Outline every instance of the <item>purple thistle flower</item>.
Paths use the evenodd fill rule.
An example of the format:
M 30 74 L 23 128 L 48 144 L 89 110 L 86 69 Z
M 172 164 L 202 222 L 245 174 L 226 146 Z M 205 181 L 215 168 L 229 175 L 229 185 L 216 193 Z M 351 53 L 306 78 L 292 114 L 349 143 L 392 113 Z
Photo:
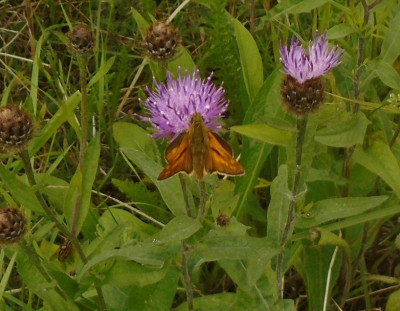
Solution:
M 146 88 L 148 95 L 147 101 L 141 101 L 147 109 L 151 116 L 149 117 L 141 117 L 142 120 L 151 122 L 157 130 L 153 137 L 160 138 L 169 136 L 174 140 L 181 132 L 189 130 L 191 119 L 194 113 L 199 113 L 202 115 L 205 125 L 212 130 L 216 130 L 221 127 L 217 121 L 227 111 L 228 103 L 224 98 L 225 91 L 222 86 L 218 88 L 211 82 L 213 73 L 206 79 L 200 79 L 199 70 L 195 68 L 192 76 L 186 71 L 183 77 L 180 71 L 177 79 L 174 79 L 170 72 L 167 73 L 167 82 L 159 84 L 155 79 L 156 90 L 152 91 Z
M 295 79 L 300 83 L 303 83 L 308 80 L 324 75 L 331 69 L 340 64 L 340 59 L 344 52 L 337 53 L 338 46 L 335 46 L 330 52 L 328 48 L 328 42 L 326 39 L 327 32 L 325 31 L 323 35 L 318 38 L 316 31 L 314 38 L 313 43 L 309 45 L 308 54 L 307 54 L 297 38 L 293 37 L 289 48 L 280 43 L 280 51 L 281 57 L 280 59 L 285 69 L 286 73 Z

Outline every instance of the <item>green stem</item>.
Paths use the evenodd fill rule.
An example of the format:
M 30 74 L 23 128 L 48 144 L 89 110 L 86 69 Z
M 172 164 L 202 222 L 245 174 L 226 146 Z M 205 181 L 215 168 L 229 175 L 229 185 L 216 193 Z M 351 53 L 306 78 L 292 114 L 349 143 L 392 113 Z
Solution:
M 182 248 L 182 254 L 181 258 L 182 272 L 184 279 L 188 308 L 189 311 L 194 311 L 193 302 L 193 287 L 189 270 L 187 259 L 187 254 L 189 247 L 183 239 L 181 242 Z M 187 190 L 186 181 L 183 175 L 179 173 L 179 176 L 183 193 L 186 210 L 188 216 L 192 218 L 192 214 L 189 202 L 189 199 Z
M 199 181 L 199 200 L 200 198 L 199 206 L 198 217 L 197 217 L 201 222 L 204 220 L 206 211 L 206 193 L 205 182 L 203 181 Z
M 72 234 L 69 230 L 64 224 L 59 221 L 56 215 L 52 209 L 48 206 L 41 193 L 36 189 L 35 189 L 34 193 L 44 211 L 50 219 L 65 237 L 70 240 L 75 250 L 77 250 L 79 256 L 85 265 L 88 261 L 88 260 L 76 236 Z M 25 170 L 30 186 L 37 186 L 32 167 L 30 161 L 30 157 L 28 151 L 24 149 L 20 154 L 21 159 L 24 165 Z M 97 292 L 101 310 L 105 311 L 107 309 L 105 304 L 104 297 L 101 287 L 96 284 L 95 283 L 95 287 Z
M 185 177 L 180 172 L 179 177 L 180 181 L 183 193 L 183 194 L 185 205 L 187 216 L 192 217 L 192 211 L 189 202 L 189 198 L 186 185 Z
M 193 311 L 194 310 L 193 297 L 193 287 L 187 261 L 187 253 L 189 249 L 185 241 L 181 241 L 182 247 L 182 271 L 184 278 L 188 308 L 189 311 Z
M 76 236 L 77 234 L 77 227 L 79 219 L 79 215 L 81 208 L 82 201 L 83 181 L 85 155 L 87 148 L 88 138 L 89 122 L 87 98 L 87 78 L 86 76 L 87 58 L 85 55 L 79 55 L 78 60 L 80 76 L 80 87 L 82 96 L 81 101 L 81 126 L 82 132 L 80 141 L 79 164 L 79 169 L 81 173 L 82 179 L 81 188 L 76 200 L 72 224 L 71 228 L 71 233 Z
M 297 126 L 298 130 L 296 148 L 296 163 L 294 180 L 292 188 L 291 195 L 289 203 L 288 216 L 284 229 L 282 236 L 281 245 L 281 252 L 278 257 L 277 268 L 276 272 L 277 274 L 277 293 L 279 298 L 283 299 L 284 281 L 284 273 L 283 268 L 284 254 L 285 248 L 290 237 L 292 230 L 292 224 L 294 220 L 295 216 L 295 208 L 298 197 L 301 177 L 302 156 L 303 152 L 303 148 L 308 119 L 306 117 L 301 119 L 297 119 Z

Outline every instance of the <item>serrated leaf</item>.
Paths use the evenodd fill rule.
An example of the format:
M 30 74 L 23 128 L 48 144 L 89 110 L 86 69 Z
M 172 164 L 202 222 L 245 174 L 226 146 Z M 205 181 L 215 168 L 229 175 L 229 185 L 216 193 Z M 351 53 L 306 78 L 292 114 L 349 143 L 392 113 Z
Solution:
M 323 223 L 340 218 L 344 218 L 356 215 L 361 214 L 373 208 L 378 206 L 389 198 L 386 196 L 376 196 L 374 197 L 360 197 L 340 198 L 328 199 L 316 202 L 307 215 L 300 218 L 295 222 L 295 226 L 299 228 L 308 228 L 315 227 Z
M 362 146 L 357 147 L 353 155 L 354 161 L 360 164 L 381 178 L 391 187 L 398 197 L 400 197 L 400 168 L 396 158 L 387 144 L 381 141 L 375 141 L 370 143 L 369 147 L 365 150 Z
M 355 113 L 347 113 L 340 117 L 339 121 L 335 124 L 330 125 L 318 131 L 316 137 L 315 135 L 315 140 L 319 142 L 328 146 L 337 147 L 348 147 L 352 146 L 356 144 L 361 144 L 363 141 L 369 121 L 366 117 L 362 112 Z
M 294 132 L 292 131 L 288 131 L 273 127 L 267 124 L 248 124 L 250 125 L 235 126 L 231 127 L 231 130 L 245 136 L 262 141 L 263 142 L 274 145 L 285 146 L 289 145 L 292 141 Z

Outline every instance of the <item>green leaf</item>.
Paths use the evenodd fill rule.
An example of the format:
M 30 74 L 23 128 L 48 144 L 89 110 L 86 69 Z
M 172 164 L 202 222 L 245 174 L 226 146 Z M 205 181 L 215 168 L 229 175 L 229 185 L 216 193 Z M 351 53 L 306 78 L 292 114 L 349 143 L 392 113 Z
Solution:
M 337 230 L 365 223 L 366 222 L 377 220 L 392 216 L 400 213 L 400 205 L 395 205 L 393 206 L 385 207 L 381 209 L 368 212 L 368 213 L 361 214 L 351 217 L 332 223 L 325 225 L 321 228 L 331 231 Z M 292 241 L 300 240 L 305 238 L 309 238 L 309 231 L 304 231 L 297 233 L 295 233 L 291 239 Z
M 282 15 L 291 14 L 306 13 L 310 12 L 315 9 L 324 5 L 329 0 L 305 0 L 301 1 L 297 0 L 286 0 L 273 7 L 267 14 L 265 18 L 266 21 L 276 20 Z
M 149 23 L 141 16 L 139 12 L 132 7 L 131 9 L 133 13 L 133 16 L 137 24 L 143 40 L 144 38 L 145 40 L 146 33 L 149 26 Z
M 365 135 L 367 126 L 368 126 L 369 122 L 365 115 L 361 111 L 355 114 L 350 112 L 349 113 L 345 113 L 338 116 L 338 119 L 332 120 L 333 124 L 330 124 L 321 130 L 318 131 L 316 137 L 315 135 L 315 140 L 319 142 L 328 146 L 337 147 L 349 147 L 358 144 L 362 143 Z
M 141 311 L 157 311 L 171 310 L 171 305 L 172 305 L 177 288 L 180 272 L 177 268 L 170 267 L 168 272 L 163 279 L 156 283 L 143 287 L 133 287 L 129 294 L 128 298 L 125 305 L 125 310 L 131 310 L 134 304 L 134 310 Z
M 394 89 L 400 89 L 400 76 L 396 69 L 394 68 L 388 63 L 382 60 L 374 60 L 368 63 L 368 65 L 371 71 L 374 71 L 384 84 Z
M 329 29 L 327 35 L 327 39 L 330 40 L 345 38 L 349 35 L 357 31 L 356 29 L 355 29 L 351 26 L 347 24 L 337 24 L 339 25 L 335 25 Z
M 150 143 L 150 137 L 146 132 L 142 130 L 136 125 L 120 122 L 114 124 L 114 137 L 121 147 L 120 150 L 138 167 L 151 179 L 158 189 L 165 203 L 174 215 L 185 215 L 186 213 L 182 190 L 178 176 L 174 176 L 162 181 L 157 180 L 158 176 L 162 169 L 161 165 L 154 161 L 155 156 L 154 143 Z M 136 135 L 132 135 L 133 132 Z
M 382 43 L 381 50 L 380 58 L 385 62 L 391 65 L 397 59 L 400 54 L 400 33 L 394 30 L 400 28 L 400 11 L 396 9 L 396 14 L 386 29 L 386 32 L 383 37 L 384 39 Z
M 103 62 L 98 70 L 94 76 L 92 77 L 87 86 L 90 88 L 91 87 L 107 74 L 108 72 L 111 68 L 115 60 L 115 56 L 113 56 L 105 62 Z
M 298 228 L 308 228 L 315 227 L 323 223 L 340 218 L 344 218 L 361 214 L 373 208 L 378 206 L 389 198 L 386 196 L 377 196 L 373 197 L 362 197 L 338 198 L 328 199 L 316 202 L 307 215 L 300 218 L 296 221 L 295 226 Z
M 46 142 L 52 136 L 57 132 L 58 128 L 72 116 L 76 107 L 80 102 L 81 98 L 81 94 L 79 92 L 75 92 L 64 102 L 62 104 L 52 118 L 48 121 L 47 121 L 45 127 L 40 131 L 39 135 L 32 139 L 29 145 L 29 154 L 32 155 L 36 154 L 39 150 Z
M 130 261 L 134 261 L 141 264 L 161 268 L 166 260 L 170 258 L 181 249 L 181 244 L 180 242 L 164 244 L 153 243 L 149 241 L 133 245 L 132 244 L 124 246 L 119 249 L 112 250 L 103 252 L 89 260 L 82 268 L 82 270 L 78 272 L 77 277 L 79 282 L 91 268 L 103 262 L 113 259 L 118 259 Z
M 396 292 L 391 293 L 388 299 L 386 306 L 386 311 L 397 311 L 400 305 L 400 290 L 394 291 Z
M 3 183 L 9 190 L 13 196 L 14 199 L 26 208 L 30 210 L 34 211 L 40 214 L 44 213 L 43 212 L 42 208 L 32 189 L 30 187 L 19 180 L 13 175 L 10 174 L 9 170 L 2 165 L 0 165 L 0 177 Z
M 364 150 L 361 146 L 357 147 L 353 155 L 354 161 L 360 164 L 372 172 L 380 177 L 391 187 L 398 197 L 400 197 L 400 168 L 396 158 L 388 145 L 381 141 L 374 141 L 368 146 L 370 147 Z
M 78 169 L 71 182 L 64 208 L 66 218 L 69 224 L 73 224 L 76 205 L 79 195 L 80 197 L 80 201 L 79 216 L 76 227 L 77 233 L 79 233 L 85 220 L 89 210 L 91 202 L 91 191 L 96 177 L 100 153 L 100 139 L 98 135 L 92 139 L 87 148 L 84 161 L 83 173 Z
M 242 151 L 241 162 L 247 173 L 242 177 L 236 179 L 236 184 L 235 193 L 241 194 L 237 207 L 236 216 L 240 218 L 245 208 L 249 198 L 257 181 L 257 179 L 266 159 L 271 151 L 272 146 L 265 143 L 244 138 Z M 244 119 L 244 124 L 249 124 L 256 123 L 260 117 L 267 115 L 271 118 L 278 116 L 278 114 L 283 114 L 281 107 L 281 102 L 280 85 L 282 81 L 282 75 L 279 69 L 276 69 L 268 78 L 264 83 L 251 106 L 249 108 Z
M 289 145 L 292 141 L 294 132 L 280 129 L 266 124 L 248 124 L 250 125 L 235 126 L 231 127 L 231 130 L 238 133 L 251 138 L 257 139 L 263 142 L 274 145 L 285 146 Z
M 17 257 L 17 252 L 15 252 L 5 266 L 7 266 L 6 270 L 4 273 L 4 275 L 1 275 L 0 290 L 0 301 L 2 301 L 4 292 L 7 285 L 12 271 L 14 266 L 15 261 Z M 2 248 L 1 251 L 1 266 L 3 266 L 4 252 L 4 248 Z
M 282 240 L 282 236 L 285 225 L 288 217 L 288 213 L 290 197 L 290 191 L 288 187 L 288 168 L 285 164 L 279 167 L 278 176 L 273 180 L 270 191 L 271 195 L 271 199 L 270 203 L 268 207 L 267 215 L 268 219 L 267 234 L 267 239 L 272 242 L 273 246 L 280 246 Z
M 56 284 L 54 281 L 48 283 L 37 269 L 30 258 L 25 254 L 19 253 L 17 259 L 17 270 L 19 274 L 22 278 L 27 286 L 47 304 L 54 310 L 67 311 L 78 311 L 79 309 L 71 299 L 61 297 L 59 293 L 55 290 Z
M 230 259 L 241 260 L 255 258 L 253 259 L 258 259 L 262 258 L 264 262 L 266 262 L 273 257 L 278 254 L 278 250 L 274 248 L 264 239 L 245 236 L 225 235 L 214 235 L 206 238 L 197 244 L 195 246 L 193 251 L 189 253 L 191 257 L 200 259 L 198 265 L 203 262 L 220 260 L 225 259 Z
M 169 222 L 162 230 L 153 236 L 153 243 L 166 243 L 176 241 L 180 241 L 185 239 L 189 237 L 199 230 L 202 227 L 200 222 L 196 219 L 186 216 L 181 215 L 176 217 Z
M 172 59 L 168 62 L 168 71 L 172 72 L 175 78 L 176 76 L 177 78 L 180 69 L 183 74 L 186 70 L 190 73 L 192 73 L 195 67 L 195 64 L 191 56 L 191 55 L 183 45 L 179 45 L 177 49 L 177 55 Z
M 307 290 L 309 310 L 324 310 L 324 299 L 327 286 L 327 276 L 330 269 L 331 276 L 331 280 L 330 284 L 334 284 L 338 276 L 338 272 L 340 267 L 340 257 L 336 259 L 333 269 L 330 267 L 335 246 L 316 246 L 303 243 L 300 249 L 294 257 L 294 264 L 297 270 L 300 274 L 306 285 L 306 290 Z M 329 293 L 332 287 L 328 287 Z
M 263 83 L 263 66 L 261 56 L 258 50 L 257 45 L 253 37 L 238 19 L 233 19 L 234 28 L 235 34 L 240 56 L 240 60 L 245 82 L 248 95 L 251 100 L 255 97 L 261 87 Z

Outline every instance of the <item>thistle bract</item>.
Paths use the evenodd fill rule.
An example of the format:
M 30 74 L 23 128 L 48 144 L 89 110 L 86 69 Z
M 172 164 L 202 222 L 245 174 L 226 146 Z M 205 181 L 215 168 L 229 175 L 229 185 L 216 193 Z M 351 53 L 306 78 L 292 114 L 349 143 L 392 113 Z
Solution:
M 188 130 L 193 114 L 198 113 L 202 116 L 206 126 L 212 130 L 216 130 L 220 128 L 218 121 L 226 111 L 229 103 L 224 99 L 225 92 L 222 86 L 219 88 L 212 83 L 212 74 L 206 79 L 200 79 L 199 70 L 195 69 L 191 76 L 186 70 L 184 76 L 180 71 L 177 79 L 174 79 L 170 72 L 167 73 L 167 79 L 166 83 L 158 83 L 154 80 L 156 87 L 154 91 L 147 89 L 148 99 L 142 102 L 147 109 L 151 116 L 149 117 L 141 117 L 142 120 L 151 122 L 157 131 L 153 136 L 157 138 L 166 137 L 176 138 L 180 133 Z

